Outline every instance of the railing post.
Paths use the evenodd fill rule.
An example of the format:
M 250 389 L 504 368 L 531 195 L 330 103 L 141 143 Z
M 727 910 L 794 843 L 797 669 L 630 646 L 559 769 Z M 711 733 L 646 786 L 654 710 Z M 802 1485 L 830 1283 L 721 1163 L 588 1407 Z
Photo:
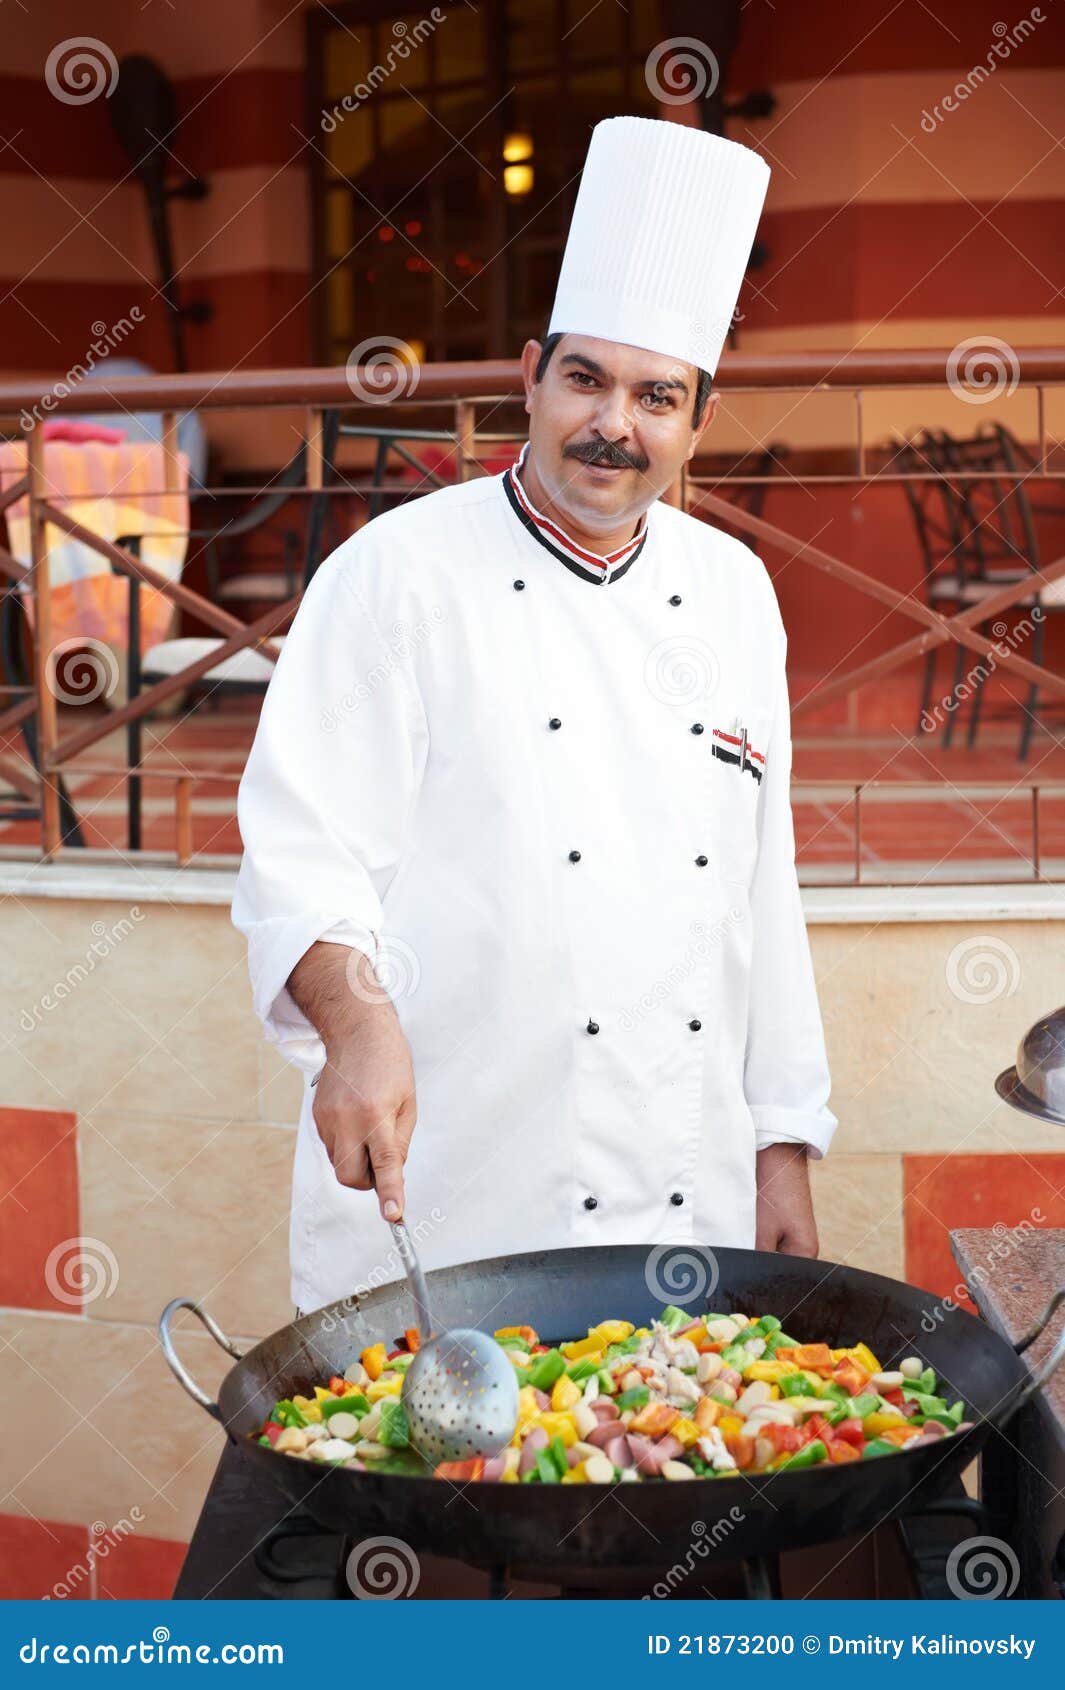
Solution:
M 193 853 L 193 840 L 191 810 L 191 792 L 192 782 L 190 776 L 182 775 L 177 778 L 175 785 L 176 853 L 179 866 L 185 866 L 189 861 Z
M 46 860 L 54 859 L 61 844 L 60 823 L 59 778 L 49 765 L 58 742 L 57 699 L 49 674 L 53 647 L 50 580 L 46 527 L 43 505 L 46 495 L 44 480 L 43 447 L 40 425 L 36 424 L 27 434 L 27 462 L 31 565 L 34 612 L 35 685 L 36 689 L 42 856 Z
M 476 462 L 475 444 L 476 440 L 476 428 L 475 411 L 473 403 L 467 400 L 458 400 L 455 405 L 455 429 L 457 449 L 458 480 L 463 481 L 470 479 L 472 469 Z

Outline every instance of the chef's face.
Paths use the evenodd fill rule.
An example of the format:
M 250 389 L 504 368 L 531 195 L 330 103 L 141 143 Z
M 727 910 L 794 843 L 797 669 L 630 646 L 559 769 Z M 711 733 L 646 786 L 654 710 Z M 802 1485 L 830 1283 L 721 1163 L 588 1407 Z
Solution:
M 613 527 L 631 518 L 634 524 L 645 509 L 671 486 L 715 412 L 718 397 L 711 396 L 697 424 L 694 418 L 697 372 L 693 365 L 623 344 L 568 333 L 558 342 L 540 382 L 535 377 L 542 348 L 540 341 L 527 341 L 522 357 L 531 450 L 539 476 L 553 504 L 590 530 Z

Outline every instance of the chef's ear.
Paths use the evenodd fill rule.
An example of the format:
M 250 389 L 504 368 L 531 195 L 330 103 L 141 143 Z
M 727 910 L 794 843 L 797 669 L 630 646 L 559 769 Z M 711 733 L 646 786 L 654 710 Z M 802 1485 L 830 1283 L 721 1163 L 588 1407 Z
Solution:
M 536 373 L 542 351 L 542 342 L 531 338 L 526 342 L 521 355 L 521 368 L 525 394 L 525 410 L 531 412 L 531 402 L 533 390 L 536 385 Z
M 687 455 L 687 460 L 691 459 L 702 436 L 714 419 L 718 406 L 720 395 L 714 391 L 706 402 L 700 422 L 694 426 L 691 443 Z

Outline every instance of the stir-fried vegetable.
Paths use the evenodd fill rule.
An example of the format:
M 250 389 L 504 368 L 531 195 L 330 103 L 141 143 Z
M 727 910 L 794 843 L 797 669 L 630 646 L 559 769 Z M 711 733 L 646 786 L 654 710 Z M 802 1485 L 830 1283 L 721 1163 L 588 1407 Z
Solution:
M 411 1328 L 390 1354 L 381 1341 L 309 1397 L 298 1395 L 277 1402 L 258 1434 L 258 1442 L 295 1457 L 370 1472 L 395 1472 L 507 1483 L 568 1484 L 725 1477 L 858 1462 L 933 1443 L 969 1427 L 961 1401 L 948 1404 L 933 1370 L 913 1355 L 886 1369 L 865 1344 L 833 1349 L 821 1342 L 801 1343 L 785 1334 L 777 1317 L 708 1313 L 696 1319 L 671 1305 L 647 1328 L 611 1318 L 589 1328 L 585 1337 L 548 1346 L 529 1325 L 500 1328 L 494 1335 L 519 1375 L 519 1419 L 511 1444 L 496 1456 L 429 1466 L 412 1446 L 401 1392 L 404 1373 L 418 1347 L 418 1332 Z

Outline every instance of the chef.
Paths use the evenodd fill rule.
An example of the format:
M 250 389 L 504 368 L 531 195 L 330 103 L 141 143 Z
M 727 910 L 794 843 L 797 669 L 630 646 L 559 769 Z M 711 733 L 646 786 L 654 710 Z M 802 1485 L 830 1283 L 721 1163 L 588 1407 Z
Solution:
M 277 663 L 238 796 L 244 850 L 232 915 L 247 940 L 254 1004 L 268 1038 L 305 1073 L 290 1229 L 293 1299 L 304 1312 L 401 1275 L 385 1219 L 404 1215 L 428 1267 L 534 1249 L 625 1243 L 743 1246 L 816 1254 L 807 1162 L 825 1153 L 834 1129 L 822 1029 L 794 866 L 784 628 L 767 572 L 748 547 L 662 501 L 715 413 L 709 384 L 734 310 L 770 173 L 756 153 L 714 135 L 667 122 L 620 116 L 593 129 L 547 336 L 522 352 L 529 439 L 505 473 L 449 486 L 388 511 L 344 542 L 314 574 Z

